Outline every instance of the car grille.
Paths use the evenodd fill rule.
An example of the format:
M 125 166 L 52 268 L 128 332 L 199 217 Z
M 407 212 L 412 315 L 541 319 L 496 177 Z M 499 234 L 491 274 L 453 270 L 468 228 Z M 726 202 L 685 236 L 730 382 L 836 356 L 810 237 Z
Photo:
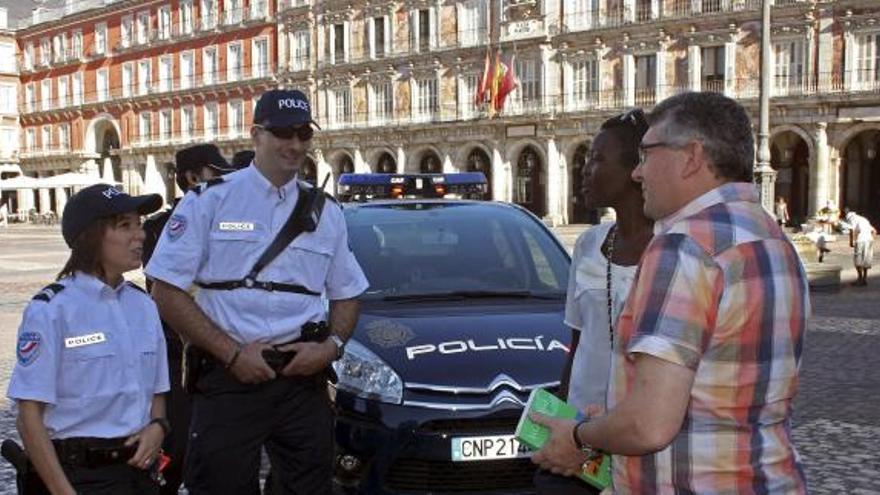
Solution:
M 477 434 L 481 435 L 502 434 L 509 434 L 513 433 L 518 423 L 520 411 L 518 409 L 515 416 L 513 415 L 506 417 L 490 417 L 436 420 L 425 422 L 420 428 L 420 432 L 430 433 L 453 434 Z
M 508 493 L 512 491 L 528 490 L 533 487 L 533 479 L 535 468 L 529 458 L 474 462 L 428 461 L 424 460 L 402 459 L 396 461 L 390 469 L 386 481 L 387 488 L 393 491 L 428 492 L 436 492 L 447 493 L 481 491 L 492 493 Z

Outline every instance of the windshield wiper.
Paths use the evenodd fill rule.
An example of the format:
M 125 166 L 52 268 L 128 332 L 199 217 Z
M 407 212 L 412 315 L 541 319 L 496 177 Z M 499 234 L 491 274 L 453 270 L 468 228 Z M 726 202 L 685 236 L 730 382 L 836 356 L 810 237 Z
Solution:
M 531 299 L 554 300 L 562 299 L 565 295 L 560 292 L 553 292 L 539 293 L 528 291 L 498 291 L 476 290 L 460 290 L 462 291 L 438 292 L 430 293 L 394 295 L 384 296 L 382 300 L 391 301 L 430 300 L 428 301 L 492 298 L 502 299 L 506 298 L 517 299 Z

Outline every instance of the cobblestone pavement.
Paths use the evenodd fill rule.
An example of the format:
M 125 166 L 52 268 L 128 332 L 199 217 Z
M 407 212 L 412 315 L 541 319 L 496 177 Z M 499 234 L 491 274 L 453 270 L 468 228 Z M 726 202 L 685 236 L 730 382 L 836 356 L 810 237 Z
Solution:
M 814 316 L 809 326 L 802 366 L 800 392 L 797 399 L 793 433 L 795 442 L 805 462 L 812 494 L 880 494 L 880 385 L 880 273 L 873 278 L 868 289 L 849 286 L 855 278 L 848 247 L 840 241 L 831 245 L 833 251 L 825 262 L 842 265 L 842 288 L 836 292 L 818 292 L 813 295 Z M 67 251 L 57 229 L 15 226 L 0 230 L 0 390 L 4 395 L 15 359 L 14 352 L 15 338 L 22 311 L 32 295 L 51 281 L 65 259 Z M 11 405 L 4 397 L 0 399 L 0 438 L 17 437 Z M 0 460 L 0 495 L 14 495 L 14 475 L 4 460 Z M 555 229 L 558 236 L 570 249 L 583 226 L 569 226 Z M 138 282 L 142 277 L 138 272 L 133 279 Z

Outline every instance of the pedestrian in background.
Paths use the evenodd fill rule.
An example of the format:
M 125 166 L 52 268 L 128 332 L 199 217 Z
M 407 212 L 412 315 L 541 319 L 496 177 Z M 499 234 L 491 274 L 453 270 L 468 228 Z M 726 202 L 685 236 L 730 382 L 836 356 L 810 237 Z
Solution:
M 774 205 L 774 211 L 778 225 L 781 227 L 787 226 L 790 220 L 787 203 L 784 197 L 778 196 L 776 202 Z
M 577 473 L 585 451 L 612 453 L 614 493 L 705 493 L 720 494 L 767 493 L 806 494 L 802 462 L 791 440 L 791 417 L 806 322 L 810 309 L 806 274 L 795 249 L 773 218 L 761 206 L 753 181 L 754 144 L 750 119 L 741 105 L 719 93 L 683 93 L 659 103 L 649 117 L 651 126 L 640 144 L 642 158 L 632 177 L 643 186 L 646 216 L 655 219 L 655 235 L 645 252 L 616 330 L 608 414 L 576 423 L 535 416 L 552 429 L 552 438 L 532 459 L 543 467 L 563 473 Z
M 327 371 L 333 361 L 342 358 L 345 343 L 356 325 L 359 311 L 358 297 L 367 287 L 367 280 L 349 248 L 342 208 L 297 178 L 315 131 L 308 98 L 297 90 L 272 90 L 262 95 L 255 107 L 251 136 L 255 151 L 254 165 L 211 181 L 186 195 L 173 214 L 145 271 L 155 281 L 152 292 L 164 320 L 206 355 L 196 386 L 184 484 L 191 495 L 258 493 L 261 448 L 265 445 L 273 470 L 272 494 L 330 494 L 333 474 L 333 413 L 327 392 Z M 265 266 L 258 262 L 291 219 L 298 220 L 301 215 L 316 222 L 311 231 L 304 229 Z M 312 340 L 304 329 L 329 326 L 329 335 Z M 193 284 L 200 287 L 194 299 L 186 292 Z M 281 361 L 270 366 L 266 356 L 276 356 Z M 322 296 L 329 300 L 328 318 Z
M 628 295 L 640 257 L 652 236 L 653 221 L 644 215 L 641 188 L 630 176 L 639 162 L 639 144 L 649 126 L 640 108 L 604 121 L 592 143 L 583 172 L 583 188 L 580 192 L 588 209 L 610 207 L 616 212 L 616 222 L 606 222 L 590 228 L 580 235 L 574 247 L 566 299 L 565 324 L 573 330 L 569 357 L 562 379 L 563 394 L 567 389 L 567 402 L 580 410 L 599 404 L 604 412 L 609 377 L 614 324 Z M 597 491 L 577 478 L 563 477 L 540 470 L 534 479 L 537 491 L 540 495 L 591 494 Z
M 166 437 L 163 448 L 171 460 L 163 473 L 166 481 L 159 492 L 163 495 L 176 495 L 183 481 L 183 474 L 189 434 L 189 426 L 192 409 L 191 397 L 182 389 L 182 375 L 183 343 L 179 335 L 163 320 L 162 325 L 167 345 L 167 355 L 170 373 L 170 389 L 167 399 L 167 416 L 174 433 Z M 179 150 L 175 156 L 175 180 L 181 191 L 187 192 L 198 184 L 207 182 L 233 170 L 214 144 L 199 144 Z M 145 236 L 142 259 L 144 267 L 148 264 L 161 234 L 179 202 L 180 198 L 174 200 L 172 207 L 154 215 L 144 222 Z M 152 281 L 147 277 L 147 289 L 151 289 Z
M 98 183 L 72 196 L 65 206 L 62 225 L 63 238 L 72 251 L 56 282 L 38 292 L 26 309 L 18 334 L 17 357 L 7 396 L 17 402 L 18 414 L 17 424 L 27 455 L 49 492 L 66 495 L 157 494 L 157 456 L 170 427 L 165 417 L 164 393 L 169 389 L 165 345 L 156 306 L 145 292 L 123 278 L 123 273 L 139 268 L 144 233 L 139 218 L 160 208 L 162 201 L 158 195 L 132 197 L 111 186 Z
M 868 270 L 872 267 L 873 255 L 873 247 L 874 237 L 877 233 L 877 231 L 866 218 L 853 211 L 849 211 L 845 217 L 846 221 L 850 226 L 849 239 L 850 247 L 854 248 L 854 255 L 853 259 L 857 274 L 857 280 L 854 285 L 861 286 L 867 286 L 868 282 L 867 278 Z

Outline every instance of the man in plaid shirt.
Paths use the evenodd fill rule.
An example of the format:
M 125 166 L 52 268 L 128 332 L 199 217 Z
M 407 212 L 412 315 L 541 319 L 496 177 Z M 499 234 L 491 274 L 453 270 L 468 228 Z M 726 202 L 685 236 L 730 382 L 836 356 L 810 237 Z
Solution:
M 791 441 L 791 416 L 806 323 L 810 310 L 807 280 L 796 251 L 772 217 L 761 207 L 752 178 L 754 145 L 749 118 L 743 108 L 733 100 L 716 93 L 685 93 L 660 102 L 649 118 L 651 126 L 641 143 L 641 163 L 632 176 L 643 185 L 646 215 L 655 219 L 655 237 L 644 253 L 631 293 L 616 326 L 608 414 L 578 423 L 535 417 L 554 431 L 550 442 L 533 457 L 535 462 L 555 472 L 574 474 L 595 449 L 612 453 L 615 493 L 698 493 L 703 494 L 806 493 L 806 483 L 800 459 Z

